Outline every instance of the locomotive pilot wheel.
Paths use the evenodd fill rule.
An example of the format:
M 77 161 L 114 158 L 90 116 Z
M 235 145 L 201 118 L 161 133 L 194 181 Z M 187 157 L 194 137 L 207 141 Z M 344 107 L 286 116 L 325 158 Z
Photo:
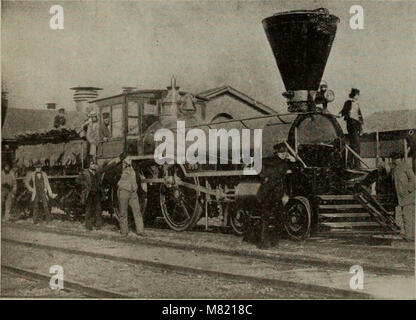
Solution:
M 284 219 L 283 223 L 286 231 L 290 238 L 297 240 L 304 240 L 309 236 L 311 223 L 311 209 L 310 204 L 307 198 L 298 196 L 288 202 L 285 207 Z
M 202 207 L 200 203 L 200 192 L 177 184 L 172 184 L 168 185 L 162 184 L 160 190 L 160 204 L 162 212 L 166 222 L 169 226 L 171 228 L 176 231 L 184 231 L 193 228 L 200 218 L 202 213 Z M 186 178 L 182 168 L 178 166 L 173 166 L 168 169 L 169 176 L 175 175 L 184 182 L 198 186 L 199 182 L 198 178 Z
M 235 210 L 231 210 L 229 214 L 229 218 L 230 226 L 231 226 L 234 233 L 239 236 L 243 235 L 244 229 L 243 231 L 245 217 L 249 216 L 249 211 L 245 210 L 242 208 L 236 208 Z

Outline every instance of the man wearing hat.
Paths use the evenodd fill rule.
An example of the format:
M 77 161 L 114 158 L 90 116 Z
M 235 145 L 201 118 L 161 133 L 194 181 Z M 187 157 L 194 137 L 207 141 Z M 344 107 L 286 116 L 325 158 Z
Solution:
M 66 125 L 65 110 L 64 108 L 60 108 L 58 111 L 58 115 L 55 116 L 54 123 L 54 128 L 64 127 Z
M 362 131 L 362 126 L 364 122 L 363 118 L 358 101 L 360 92 L 357 88 L 352 88 L 350 93 L 349 98 L 344 104 L 343 108 L 340 113 L 344 118 L 346 122 L 349 139 L 349 146 L 360 156 L 360 135 Z M 349 161 L 350 167 L 359 167 L 360 163 L 358 159 L 353 155 L 350 155 Z
M 103 121 L 100 127 L 100 132 L 99 130 L 100 136 L 100 141 L 108 141 L 111 135 L 110 126 L 110 115 L 108 112 L 104 112 L 103 114 L 102 112 L 102 119 Z
M 95 212 L 95 226 L 97 230 L 101 229 L 102 224 L 101 213 L 102 215 L 101 203 L 103 196 L 103 190 L 101 184 L 101 176 L 98 171 L 98 166 L 95 162 L 91 162 L 89 168 L 84 170 L 79 174 L 77 182 L 81 185 L 82 189 L 82 195 L 81 202 L 86 208 L 85 226 L 87 230 L 92 230 L 92 217 Z
M 92 220 L 95 219 L 95 229 L 100 230 L 102 226 L 102 211 L 101 204 L 105 196 L 102 185 L 103 173 L 116 165 L 120 162 L 120 157 L 110 161 L 102 167 L 99 167 L 95 160 L 91 162 L 89 168 L 82 170 L 77 179 L 77 183 L 82 187 L 82 195 L 81 202 L 86 208 L 85 226 L 87 230 L 92 230 Z
M 317 104 L 321 104 L 322 106 L 322 111 L 327 113 L 328 101 L 325 96 L 326 93 L 328 88 L 327 82 L 324 80 L 322 80 L 320 84 L 319 90 L 316 94 L 315 103 Z
M 97 147 L 99 140 L 99 125 L 98 121 L 97 112 L 93 111 L 90 114 L 91 121 L 88 125 L 86 136 L 86 138 L 89 143 L 90 147 L 89 151 L 89 155 L 94 159 L 96 158 L 97 148 Z
M 2 211 L 1 216 L 6 220 L 11 219 L 10 213 L 14 198 L 15 198 L 17 188 L 17 184 L 15 174 L 13 170 L 11 170 L 10 164 L 6 162 L 2 171 L 1 176 L 1 199 Z
M 30 173 L 26 176 L 25 183 L 26 188 L 31 192 L 31 200 L 33 203 L 33 218 L 34 224 L 38 223 L 41 216 L 41 207 L 43 210 L 43 215 L 45 216 L 47 223 L 52 221 L 52 217 L 50 213 L 48 201 L 48 196 L 54 199 L 57 195 L 53 193 L 49 183 L 48 177 L 46 173 L 42 171 L 42 164 L 38 159 L 35 163 L 35 171 Z
M 284 206 L 287 200 L 285 181 L 286 175 L 289 171 L 294 158 L 289 155 L 286 144 L 284 142 L 274 145 L 274 156 L 264 159 L 263 164 L 263 168 L 260 177 L 262 179 L 262 183 L 258 192 L 257 197 L 261 213 L 261 221 L 260 238 L 258 244 L 259 248 L 269 248 L 278 242 L 282 225 L 282 221 Z
M 402 217 L 403 222 L 404 236 L 407 241 L 415 241 L 415 191 L 416 187 L 415 176 L 411 167 L 407 164 L 405 159 L 403 159 L 403 153 L 399 152 L 395 152 L 392 156 L 393 160 L 392 167 L 392 174 L 398 202 Z
M 141 236 L 145 236 L 144 229 L 143 219 L 141 211 L 137 193 L 138 189 L 136 174 L 133 168 L 131 159 L 127 157 L 122 162 L 122 174 L 120 179 L 118 183 L 118 195 L 120 207 L 120 228 L 122 236 L 127 237 L 128 235 L 128 209 L 129 205 L 132 210 L 133 215 L 136 227 L 137 235 Z

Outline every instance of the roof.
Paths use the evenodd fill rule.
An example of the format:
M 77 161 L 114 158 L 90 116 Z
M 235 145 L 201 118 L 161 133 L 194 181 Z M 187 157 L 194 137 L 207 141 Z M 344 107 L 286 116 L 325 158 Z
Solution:
M 384 111 L 376 112 L 370 115 L 364 119 L 364 132 L 383 131 L 387 131 L 412 129 L 416 128 L 416 109 L 414 110 L 406 110 Z
M 14 139 L 17 134 L 24 133 L 30 131 L 44 131 L 53 129 L 54 119 L 59 110 L 35 109 L 8 108 L 4 124 L 2 128 L 2 139 Z M 74 111 L 65 111 L 66 119 L 66 127 L 71 128 L 80 127 L 85 120 L 85 113 Z
M 102 88 L 96 87 L 87 87 L 80 86 L 76 87 L 70 88 L 70 90 L 103 90 Z
M 271 108 L 260 102 L 252 98 L 240 91 L 230 86 L 226 85 L 227 86 L 222 86 L 204 91 L 197 94 L 196 97 L 204 99 L 210 101 L 208 100 L 214 99 L 222 95 L 227 94 L 231 95 L 244 102 L 250 106 L 258 110 L 264 114 L 276 114 L 277 112 Z
M 130 96 L 152 94 L 159 95 L 163 96 L 163 95 L 167 94 L 168 90 L 166 89 L 146 89 L 144 90 L 134 90 L 126 92 L 121 93 L 116 95 L 104 97 L 89 101 L 89 103 L 93 103 L 106 100 L 108 99 L 120 97 L 125 96 Z M 179 91 L 179 95 L 184 95 L 188 93 L 188 92 L 183 91 Z

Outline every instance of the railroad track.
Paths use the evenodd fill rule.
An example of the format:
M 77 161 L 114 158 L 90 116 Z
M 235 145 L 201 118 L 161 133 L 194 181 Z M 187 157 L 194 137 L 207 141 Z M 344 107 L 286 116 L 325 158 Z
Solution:
M 128 296 L 115 292 L 95 287 L 89 286 L 85 284 L 78 282 L 65 280 L 65 291 L 71 293 L 75 293 L 77 296 L 91 298 L 128 298 Z M 7 272 L 11 273 L 14 275 L 25 279 L 37 281 L 44 283 L 49 283 L 51 275 L 24 269 L 13 266 L 2 264 L 1 269 L 2 273 Z
M 351 298 L 368 299 L 373 297 L 371 295 L 357 291 L 353 291 L 325 286 L 265 277 L 237 274 L 230 272 L 209 270 L 209 269 L 187 266 L 164 262 L 159 262 L 146 259 L 140 259 L 123 256 L 118 256 L 92 251 L 88 251 L 71 248 L 65 248 L 61 246 L 40 244 L 3 238 L 3 245 L 11 245 L 46 251 L 50 253 L 61 253 L 73 256 L 95 258 L 122 263 L 177 273 L 200 277 L 207 277 L 213 279 L 222 279 L 225 281 L 250 283 L 254 285 L 271 287 L 279 289 L 287 289 L 312 296 L 332 298 Z M 125 298 L 130 296 L 119 292 L 93 287 L 86 285 L 81 282 L 71 281 L 69 282 L 65 281 L 65 287 L 71 289 L 86 293 L 90 296 L 98 298 L 102 297 L 107 298 Z M 2 267 L 25 276 L 49 281 L 51 275 L 44 275 L 14 266 L 7 265 Z M 298 265 L 290 265 L 286 264 L 285 266 L 288 270 L 282 272 L 290 272 L 290 268 L 300 269 Z
M 279 253 L 278 255 L 260 252 L 254 252 L 243 250 L 237 248 L 229 249 L 207 246 L 203 246 L 191 243 L 176 243 L 163 240 L 150 238 L 133 240 L 123 238 L 117 235 L 99 234 L 88 232 L 58 228 L 52 228 L 41 226 L 14 224 L 6 224 L 5 225 L 18 229 L 38 231 L 53 234 L 75 236 L 85 238 L 101 240 L 103 239 L 113 241 L 119 243 L 126 243 L 135 244 L 139 243 L 154 247 L 175 249 L 193 251 L 203 253 L 212 253 L 221 255 L 241 257 L 256 259 L 268 262 L 275 263 L 277 259 L 280 263 L 284 263 L 301 267 L 314 267 L 325 268 L 333 270 L 348 269 L 352 266 L 350 261 L 344 261 L 325 259 L 326 260 L 310 257 L 306 257 L 301 254 L 283 254 Z M 366 263 L 366 271 L 379 274 L 414 275 L 414 270 L 401 268 L 389 267 Z M 399 248 L 397 249 L 386 248 L 370 248 L 380 251 L 389 251 L 394 250 L 415 255 L 413 250 Z

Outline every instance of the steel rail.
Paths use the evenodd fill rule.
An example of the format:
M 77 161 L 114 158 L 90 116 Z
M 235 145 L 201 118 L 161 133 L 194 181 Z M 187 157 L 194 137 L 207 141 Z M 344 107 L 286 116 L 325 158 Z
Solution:
M 263 285 L 272 286 L 276 288 L 289 288 L 310 293 L 318 293 L 333 298 L 337 297 L 346 299 L 350 298 L 361 299 L 373 299 L 374 297 L 367 293 L 359 292 L 350 290 L 305 283 L 271 278 L 264 278 L 255 276 L 235 274 L 228 272 L 208 270 L 200 268 L 191 267 L 141 259 L 117 256 L 69 248 L 64 248 L 56 246 L 46 245 L 2 238 L 2 241 L 28 247 L 49 250 L 53 250 L 64 253 L 76 255 L 87 256 L 94 258 L 99 258 L 108 260 L 145 266 L 175 272 L 207 276 L 217 278 L 219 277 L 235 281 L 243 281 Z
M 170 248 L 182 250 L 197 251 L 204 253 L 216 253 L 224 255 L 260 259 L 273 262 L 277 259 L 282 262 L 286 263 L 302 265 L 308 265 L 316 267 L 323 267 L 335 270 L 344 268 L 348 270 L 352 264 L 349 262 L 334 260 L 324 260 L 312 257 L 308 257 L 298 254 L 287 254 L 279 252 L 275 255 L 259 252 L 253 252 L 241 249 L 236 249 L 230 250 L 221 248 L 205 246 L 201 246 L 191 243 L 186 244 L 154 239 L 133 240 L 121 238 L 120 236 L 87 233 L 79 231 L 59 229 L 51 229 L 40 226 L 28 225 L 20 225 L 14 224 L 13 226 L 9 225 L 11 227 L 48 233 L 75 236 L 92 239 L 103 239 L 111 241 L 126 243 L 138 243 L 157 247 Z M 414 275 L 414 270 L 395 268 L 366 263 L 366 270 L 376 273 L 385 274 L 410 275 Z M 379 251 L 398 251 L 406 253 L 414 253 L 414 249 L 385 247 L 379 248 L 373 248 Z M 168 230 L 164 230 L 167 232 L 177 233 L 176 231 Z M 350 245 L 341 245 L 345 247 L 350 247 Z
M 81 292 L 89 297 L 96 298 L 129 298 L 129 296 L 115 292 L 104 289 L 88 286 L 81 283 L 73 281 L 69 281 L 65 278 L 64 288 L 73 291 Z M 45 281 L 49 284 L 51 278 L 51 274 L 45 274 L 32 271 L 8 265 L 2 263 L 1 267 L 2 271 L 8 271 L 18 275 L 24 278 L 32 280 L 38 280 Z

